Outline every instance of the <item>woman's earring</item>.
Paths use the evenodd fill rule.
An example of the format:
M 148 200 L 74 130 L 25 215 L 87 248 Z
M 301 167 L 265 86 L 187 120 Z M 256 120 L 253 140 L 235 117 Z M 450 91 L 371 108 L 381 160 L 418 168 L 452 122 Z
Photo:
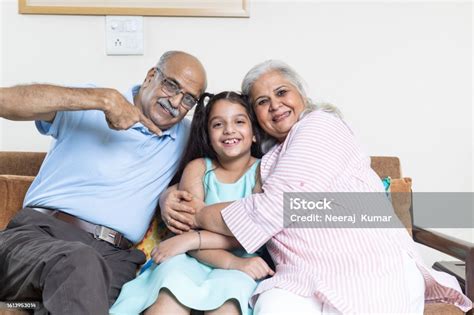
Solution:
M 254 142 L 256 142 L 256 137 L 254 135 L 252 138 L 253 143 Z

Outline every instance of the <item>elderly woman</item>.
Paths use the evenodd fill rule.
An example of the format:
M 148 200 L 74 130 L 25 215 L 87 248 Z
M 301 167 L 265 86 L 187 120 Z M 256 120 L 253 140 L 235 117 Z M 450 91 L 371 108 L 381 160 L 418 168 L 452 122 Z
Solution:
M 262 130 L 276 143 L 262 159 L 260 172 L 263 185 L 263 193 L 252 195 L 239 201 L 218 204 L 200 209 L 201 205 L 191 203 L 196 210 L 192 223 L 197 227 L 235 237 L 248 253 L 252 253 L 265 244 L 276 266 L 276 274 L 259 284 L 250 302 L 257 314 L 388 313 L 423 313 L 425 299 L 432 301 L 442 301 L 454 304 L 465 311 L 471 308 L 471 302 L 461 292 L 456 282 L 448 276 L 439 274 L 424 267 L 414 248 L 414 243 L 405 229 L 355 228 L 293 228 L 284 224 L 283 192 L 383 192 L 384 188 L 379 178 L 370 166 L 370 158 L 363 153 L 349 127 L 329 108 L 318 108 L 307 98 L 300 78 L 286 63 L 270 60 L 256 66 L 247 73 L 242 84 L 243 93 L 248 95 Z M 162 215 L 171 229 L 182 228 L 189 218 L 182 212 L 186 207 L 173 203 L 177 196 L 183 196 L 183 192 L 172 192 L 162 203 Z

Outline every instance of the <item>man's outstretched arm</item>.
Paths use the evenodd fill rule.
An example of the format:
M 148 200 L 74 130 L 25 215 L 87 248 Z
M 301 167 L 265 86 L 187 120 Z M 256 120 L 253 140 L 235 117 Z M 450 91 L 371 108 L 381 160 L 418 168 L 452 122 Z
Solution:
M 100 110 L 105 113 L 109 126 L 113 129 L 119 130 L 128 129 L 136 123 L 141 122 L 151 131 L 159 134 L 161 132 L 158 127 L 151 122 L 142 112 L 137 106 L 133 106 L 117 91 L 113 89 L 101 88 L 74 88 L 64 87 L 46 84 L 34 84 L 30 85 L 22 85 L 4 88 L 0 88 L 0 117 L 12 120 L 36 120 L 53 121 L 57 111 L 96 110 Z

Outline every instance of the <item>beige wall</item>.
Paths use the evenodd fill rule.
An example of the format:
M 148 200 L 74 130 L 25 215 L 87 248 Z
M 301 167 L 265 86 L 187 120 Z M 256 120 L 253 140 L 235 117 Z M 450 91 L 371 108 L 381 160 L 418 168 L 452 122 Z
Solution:
M 473 191 L 472 64 L 472 4 L 468 1 L 434 2 L 388 1 L 350 2 L 298 1 L 267 1 L 251 0 L 251 17 L 247 19 L 145 17 L 145 54 L 141 56 L 105 56 L 105 18 L 101 16 L 54 16 L 17 14 L 17 0 L 1 1 L 1 84 L 6 85 L 35 82 L 49 82 L 68 85 L 89 82 L 120 89 L 141 81 L 162 52 L 172 49 L 186 50 L 198 56 L 208 70 L 210 92 L 226 89 L 239 89 L 240 80 L 252 65 L 269 58 L 284 59 L 307 80 L 310 95 L 338 105 L 370 155 L 398 155 L 401 159 L 405 175 L 413 178 L 415 191 Z M 45 151 L 49 145 L 49 138 L 38 135 L 31 122 L 11 122 L 0 119 L 0 149 Z M 453 230 L 451 234 L 474 240 L 473 231 Z M 428 260 L 434 257 L 424 253 Z

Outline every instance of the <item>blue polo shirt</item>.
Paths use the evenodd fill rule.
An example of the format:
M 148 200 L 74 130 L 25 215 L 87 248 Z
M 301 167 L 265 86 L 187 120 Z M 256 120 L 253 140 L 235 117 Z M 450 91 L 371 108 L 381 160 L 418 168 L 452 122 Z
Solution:
M 54 122 L 36 121 L 36 126 L 40 133 L 52 136 L 55 140 L 43 163 L 37 176 L 26 194 L 24 206 L 43 207 L 60 210 L 96 224 L 107 226 L 122 233 L 131 241 L 138 242 L 145 233 L 156 208 L 160 194 L 165 190 L 176 171 L 189 135 L 190 120 L 185 119 L 164 132 L 160 137 L 150 132 L 140 122 L 124 132 L 110 129 L 106 122 L 104 112 L 96 110 L 57 112 Z M 133 105 L 133 95 L 137 93 L 141 86 L 134 86 L 124 95 Z

